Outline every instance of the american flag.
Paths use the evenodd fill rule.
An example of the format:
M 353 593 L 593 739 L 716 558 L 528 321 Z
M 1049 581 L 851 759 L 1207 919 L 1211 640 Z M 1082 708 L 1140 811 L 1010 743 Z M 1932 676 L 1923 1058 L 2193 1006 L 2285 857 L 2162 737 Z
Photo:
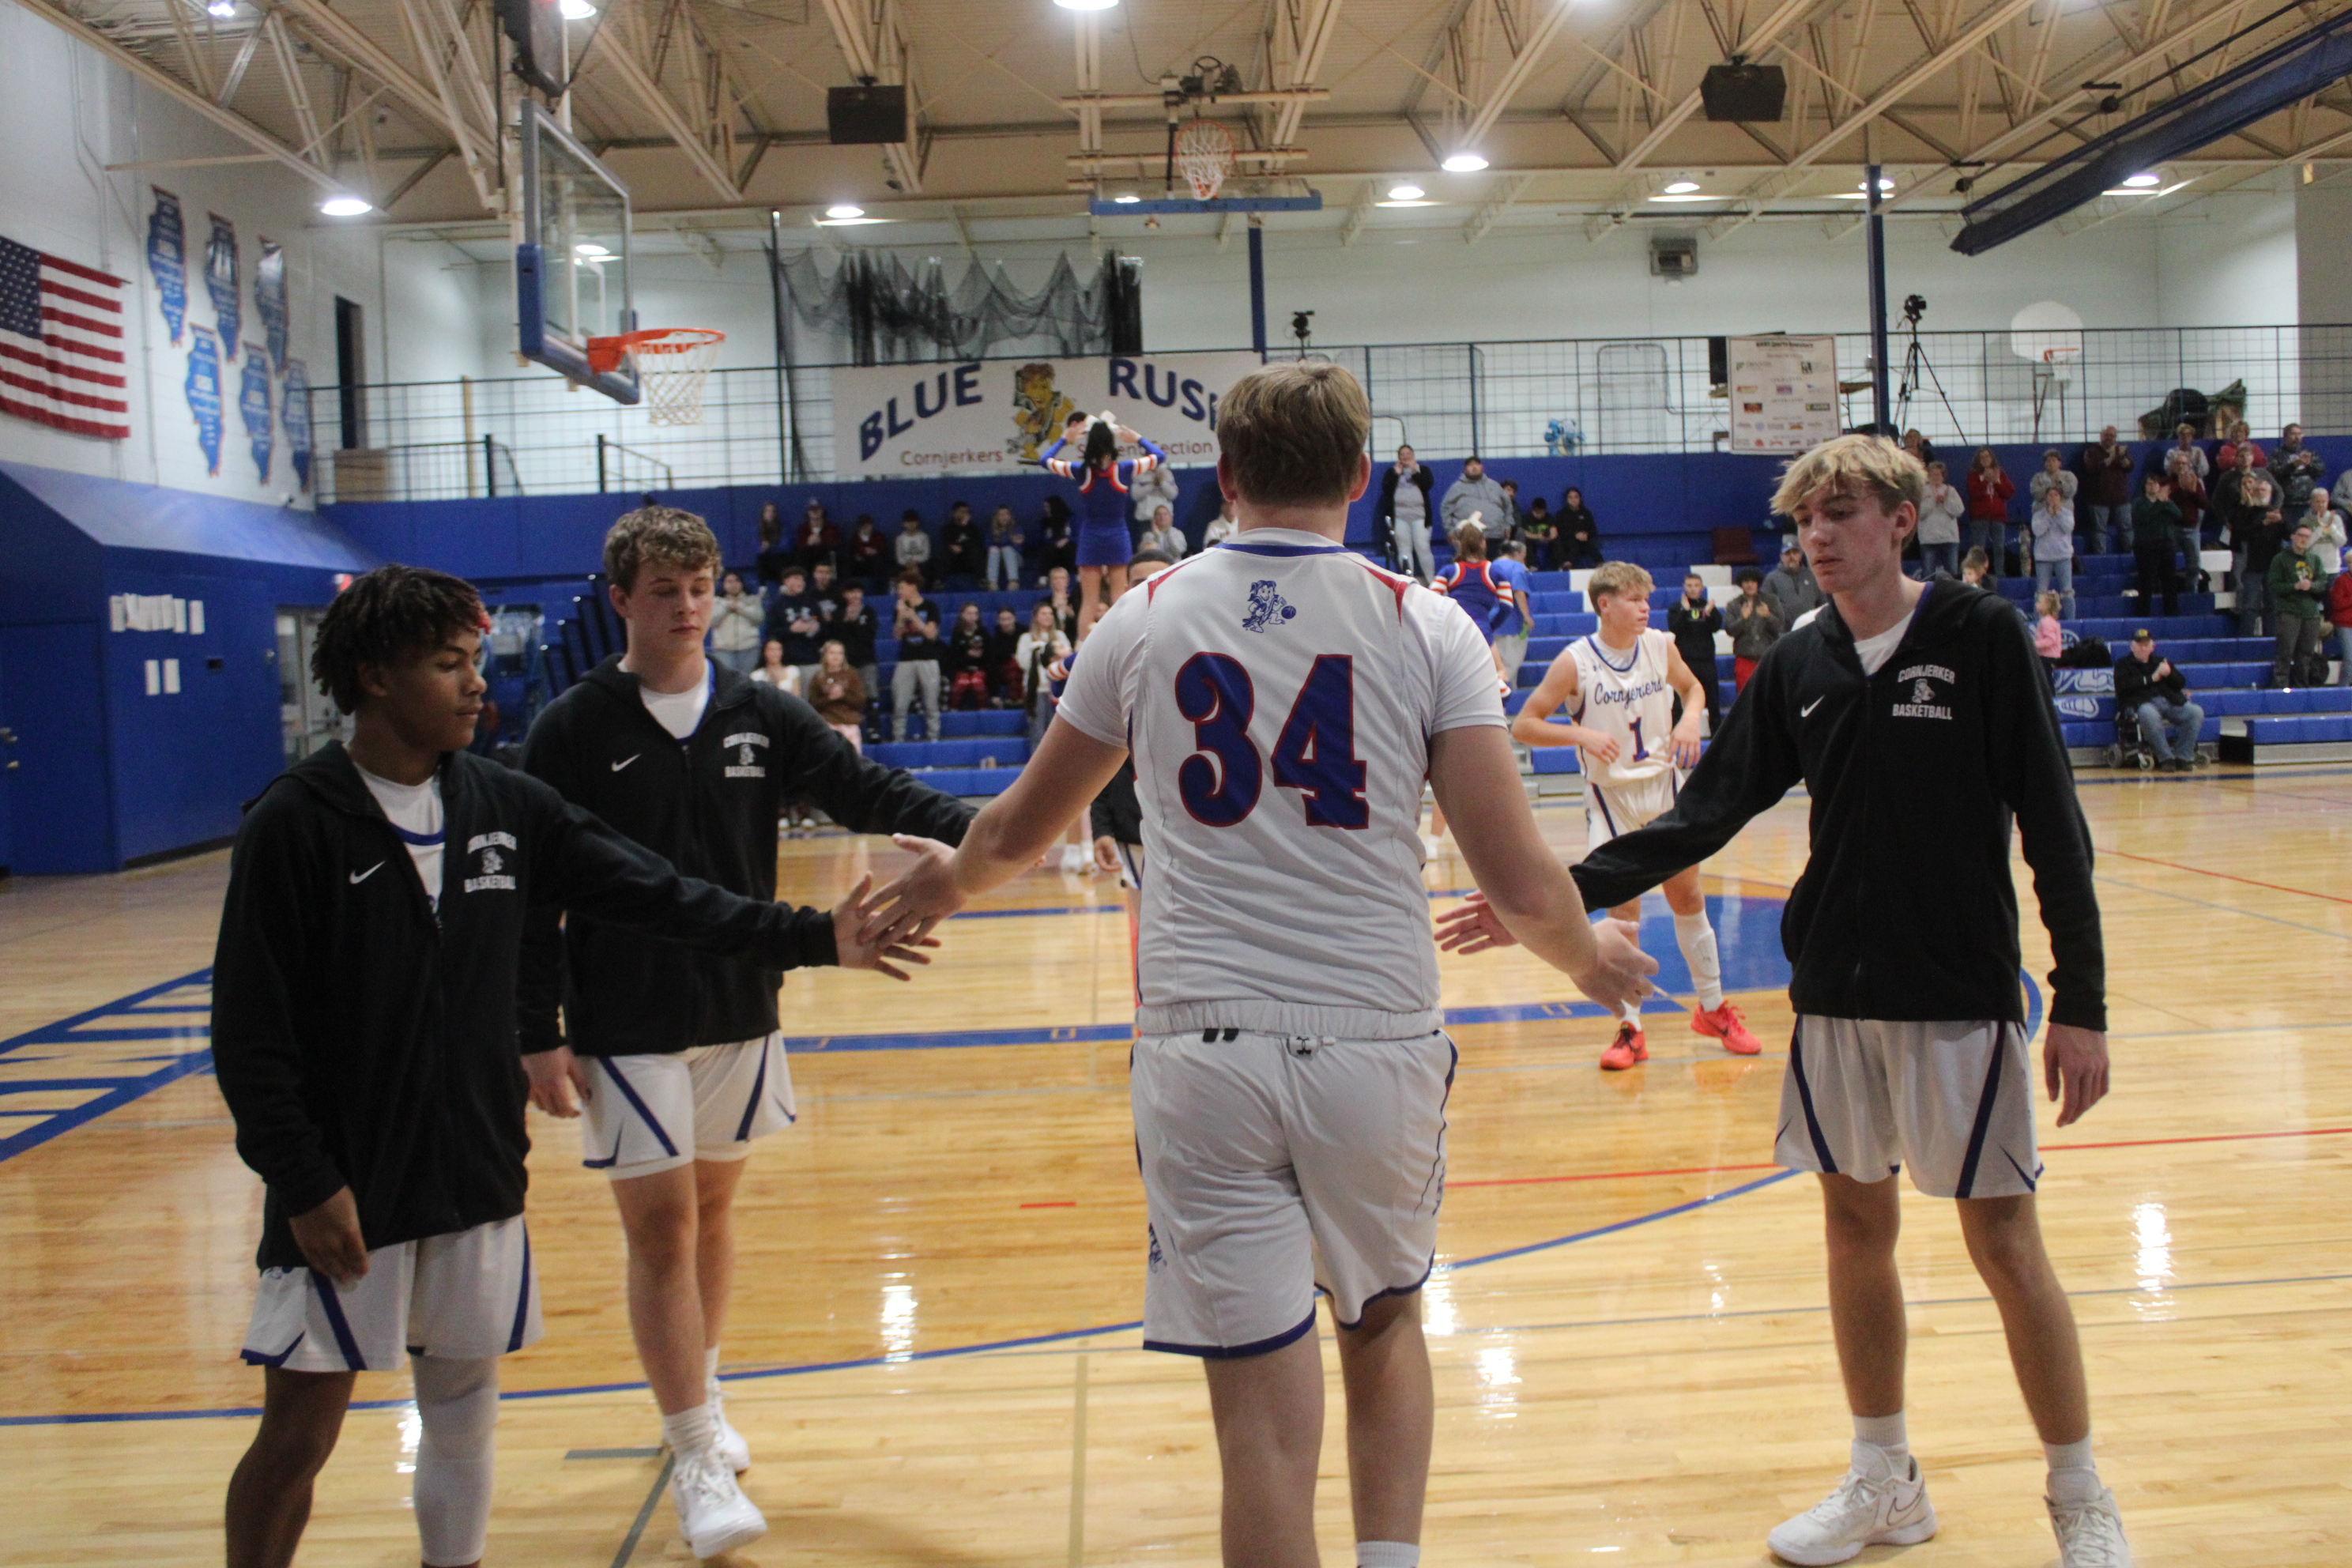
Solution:
M 0 411 L 82 435 L 121 440 L 129 436 L 121 279 L 0 237 Z

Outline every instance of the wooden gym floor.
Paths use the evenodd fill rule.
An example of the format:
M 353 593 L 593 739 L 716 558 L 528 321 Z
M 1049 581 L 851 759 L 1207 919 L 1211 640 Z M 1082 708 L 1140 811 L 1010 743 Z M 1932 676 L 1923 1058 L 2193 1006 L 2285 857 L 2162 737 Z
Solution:
M 1125 1098 L 1128 941 L 1115 885 L 1037 871 L 950 929 L 943 962 L 911 987 L 833 971 L 791 977 L 783 996 L 801 1121 L 754 1155 L 741 1203 L 742 1269 L 725 1348 L 731 1415 L 756 1449 L 748 1488 L 774 1527 L 742 1565 L 1193 1563 L 1215 1561 L 1215 1458 L 1198 1368 L 1139 1348 L 1143 1223 Z M 1599 1073 L 1604 1027 L 1558 977 L 1517 953 L 1446 962 L 1446 1000 L 1462 1049 L 1440 1265 L 1426 1295 L 1440 1411 L 1426 1547 L 1430 1563 L 1759 1563 L 1767 1528 L 1819 1498 L 1843 1466 L 1847 1431 L 1824 1307 L 1815 1194 L 1768 1165 L 1790 1020 L 1775 931 L 1780 894 L 1802 861 L 1804 805 L 1789 801 L 1706 868 L 1728 973 L 1768 1054 L 1736 1061 L 1658 1004 L 1645 1068 Z M 2352 1355 L 2352 1027 L 2342 986 L 2352 940 L 2352 767 L 2083 780 L 2106 919 L 2116 1090 L 2086 1122 L 2057 1134 L 2044 1105 L 2043 1223 L 2084 1331 L 2101 1458 L 2144 1564 L 2341 1564 L 2352 1559 L 2352 1447 L 2343 1396 Z M 250 1433 L 260 1373 L 239 1363 L 260 1202 L 205 1066 L 205 985 L 224 854 L 118 878 L 0 883 L 0 1470 L 11 1482 L 0 1563 L 215 1563 L 224 1480 Z M 601 1178 L 579 1167 L 577 1131 L 535 1116 L 531 1224 L 545 1287 L 546 1341 L 507 1362 L 492 1564 L 682 1563 L 620 1297 L 620 1237 Z M 1912 1304 L 1911 1426 L 1944 1525 L 1936 1542 L 1891 1556 L 1952 1568 L 2053 1562 L 2036 1448 L 1948 1205 L 1911 1195 L 1902 1261 Z M 416 1431 L 402 1374 L 365 1374 L 300 1559 L 320 1566 L 415 1562 L 406 1495 Z M 787 896 L 824 902 L 896 852 L 835 834 L 782 847 Z M 1321 1521 L 1329 1561 L 1351 1563 L 1335 1381 Z M 1538 816 L 1556 846 L 1581 845 L 1580 810 L 1549 805 Z M 2031 913 L 2025 936 L 2037 1020 L 2047 952 Z M 1668 926 L 1654 918 L 1646 938 L 1682 990 Z M 1429 869 L 1440 907 L 1465 873 L 1450 856 Z

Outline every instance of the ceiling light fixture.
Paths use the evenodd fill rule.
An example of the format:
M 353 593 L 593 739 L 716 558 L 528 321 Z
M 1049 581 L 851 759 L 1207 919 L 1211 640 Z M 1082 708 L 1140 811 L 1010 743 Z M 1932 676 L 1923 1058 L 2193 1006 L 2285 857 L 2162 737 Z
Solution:
M 1421 200 L 1424 195 L 1423 188 L 1406 181 L 1392 186 L 1387 192 L 1388 200 L 1395 203 L 1413 202 Z
M 833 205 L 826 211 L 826 216 L 836 220 L 852 219 L 864 216 L 864 209 L 856 205 L 845 202 Z
M 1130 192 L 1115 195 L 1111 199 L 1116 203 L 1121 205 L 1131 205 L 1139 203 L 1141 198 L 1136 194 Z
M 589 19 L 597 15 L 596 7 L 587 0 L 560 0 L 559 10 L 563 19 L 574 21 Z
M 609 257 L 613 253 L 607 247 L 594 241 L 581 241 L 575 243 L 573 248 L 575 256 L 593 260 Z
M 373 204 L 362 197 L 349 194 L 331 195 L 320 202 L 319 209 L 323 215 L 338 217 L 357 216 L 374 210 Z
M 1486 170 L 1489 165 L 1488 159 L 1475 151 L 1465 150 L 1453 153 L 1443 160 L 1442 166 L 1447 172 L 1460 174 L 1475 173 Z
M 1372 204 L 1378 208 L 1412 208 L 1434 206 L 1442 204 L 1431 200 L 1416 198 L 1380 200 Z
M 2128 176 L 2122 183 L 2126 187 L 2141 188 L 2155 187 L 2160 184 L 2160 175 L 2152 172 L 2144 172 Z
M 1700 188 L 1697 182 L 1684 178 L 1671 182 L 1663 187 L 1664 194 L 1670 195 L 1683 195 L 1697 192 Z
M 1115 7 L 1118 0 L 1054 0 L 1056 5 L 1066 10 L 1085 12 L 1108 10 Z
M 230 18 L 236 16 L 237 8 L 234 0 L 210 0 L 205 8 L 208 15 L 217 18 Z

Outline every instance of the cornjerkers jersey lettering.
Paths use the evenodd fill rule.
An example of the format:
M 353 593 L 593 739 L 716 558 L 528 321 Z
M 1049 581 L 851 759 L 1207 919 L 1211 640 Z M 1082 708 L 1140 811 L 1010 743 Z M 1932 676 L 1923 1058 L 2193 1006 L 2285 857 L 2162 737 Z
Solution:
M 1605 784 L 1627 785 L 1658 777 L 1671 767 L 1672 695 L 1667 678 L 1673 638 L 1664 632 L 1645 629 L 1639 634 L 1630 659 L 1601 646 L 1596 636 L 1589 636 L 1570 645 L 1578 677 L 1578 724 L 1618 741 L 1618 755 L 1613 763 L 1603 763 L 1590 749 L 1580 749 L 1580 764 L 1588 779 Z
M 1213 1026 L 1360 1038 L 1407 1038 L 1437 1026 L 1438 981 L 1417 826 L 1432 735 L 1450 729 L 1504 723 L 1491 655 L 1472 621 L 1443 598 L 1310 533 L 1257 528 L 1157 575 L 1110 608 L 1074 668 L 1059 715 L 1095 740 L 1132 751 L 1147 859 L 1139 958 L 1139 1029 L 1147 1036 Z

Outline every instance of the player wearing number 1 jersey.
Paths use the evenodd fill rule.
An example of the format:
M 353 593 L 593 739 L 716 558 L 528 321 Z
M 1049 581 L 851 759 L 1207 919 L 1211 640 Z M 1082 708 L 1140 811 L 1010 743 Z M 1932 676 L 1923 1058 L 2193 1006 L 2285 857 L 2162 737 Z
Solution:
M 1669 635 L 1648 628 L 1652 577 L 1637 564 L 1613 561 L 1594 571 L 1585 589 L 1601 623 L 1596 633 L 1575 640 L 1559 656 L 1513 725 L 1516 737 L 1532 746 L 1576 745 L 1586 784 L 1588 852 L 1667 813 L 1675 804 L 1682 776 L 1697 760 L 1710 681 L 1704 682 L 1686 667 Z M 1717 943 L 1694 866 L 1665 880 L 1663 889 L 1698 1001 L 1691 1016 L 1693 1031 L 1717 1039 L 1734 1054 L 1756 1056 L 1761 1048 L 1738 1008 L 1724 998 Z M 1623 1070 L 1647 1059 L 1646 1039 L 1635 1010 L 1621 1009 L 1615 1037 L 1600 1058 L 1604 1069 Z M 1621 918 L 1638 921 L 1639 900 L 1611 911 Z M 1565 726 L 1549 721 L 1564 706 L 1573 721 Z M 1671 705 L 1677 695 L 1685 709 L 1677 724 Z
M 982 813 L 959 851 L 905 839 L 923 858 L 884 895 L 896 902 L 874 936 L 915 930 L 1026 868 L 1132 752 L 1147 858 L 1131 1093 L 1149 1220 L 1145 1344 L 1203 1358 L 1223 1464 L 1225 1562 L 1311 1565 L 1324 1390 L 1314 1300 L 1330 1296 L 1349 1402 L 1349 1478 L 1360 1566 L 1414 1568 L 1434 1405 L 1417 1301 L 1433 1254 L 1454 1048 L 1440 1026 L 1436 964 L 1416 828 L 1424 777 L 1454 817 L 1460 851 L 1504 925 L 1590 994 L 1613 1006 L 1648 989 L 1622 926 L 1586 926 L 1525 802 L 1484 637 L 1453 605 L 1342 548 L 1348 505 L 1367 487 L 1370 408 L 1356 381 L 1327 361 L 1269 364 L 1240 380 L 1221 404 L 1219 480 L 1241 523 L 1230 542 L 1160 574 L 1112 605 L 1087 643 L 1051 729 L 1018 780 Z

